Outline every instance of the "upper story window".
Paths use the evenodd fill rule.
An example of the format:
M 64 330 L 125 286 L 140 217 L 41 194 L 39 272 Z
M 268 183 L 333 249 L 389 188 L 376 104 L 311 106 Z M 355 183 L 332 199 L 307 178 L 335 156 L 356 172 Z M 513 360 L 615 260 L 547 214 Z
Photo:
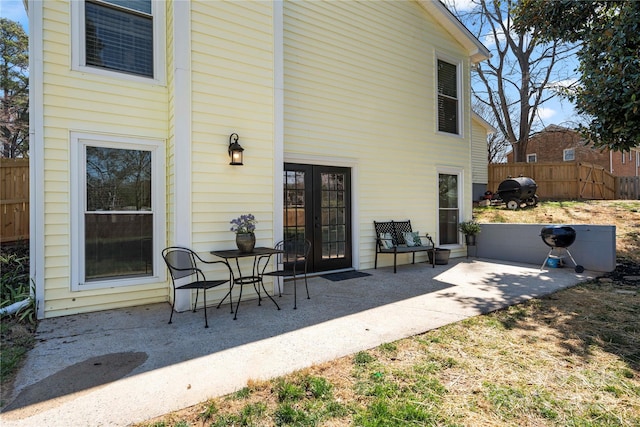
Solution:
M 438 59 L 437 64 L 438 116 L 438 130 L 445 133 L 459 134 L 459 108 L 458 65 Z
M 537 154 L 533 153 L 534 154 L 527 154 L 527 163 L 533 163 L 537 162 Z
M 111 0 L 109 1 L 85 1 L 85 35 L 86 65 L 120 71 L 153 78 L 153 17 L 151 13 L 151 0 Z
M 162 28 L 164 17 L 161 3 L 150 0 L 87 0 L 72 2 L 73 20 L 73 69 L 99 74 L 125 76 L 135 79 L 151 79 L 159 81 L 164 79 L 162 58 L 164 57 L 164 49 Z
M 564 149 L 563 152 L 563 161 L 574 161 L 575 159 L 575 149 L 573 148 L 569 148 L 571 149 Z

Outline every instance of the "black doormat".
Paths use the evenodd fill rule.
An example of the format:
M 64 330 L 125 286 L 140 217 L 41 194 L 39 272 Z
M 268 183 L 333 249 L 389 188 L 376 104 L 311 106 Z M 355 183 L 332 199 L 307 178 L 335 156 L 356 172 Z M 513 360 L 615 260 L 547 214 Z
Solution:
M 323 275 L 320 277 L 333 281 L 339 281 L 357 278 L 369 276 L 371 274 L 357 271 L 348 271 L 346 272 L 342 272 Z

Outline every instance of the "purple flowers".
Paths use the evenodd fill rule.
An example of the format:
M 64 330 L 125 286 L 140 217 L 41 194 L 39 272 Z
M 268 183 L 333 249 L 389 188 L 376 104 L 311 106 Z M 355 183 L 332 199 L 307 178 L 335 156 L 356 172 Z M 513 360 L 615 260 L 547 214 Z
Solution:
M 246 214 L 239 217 L 230 221 L 231 226 L 230 230 L 238 234 L 254 233 L 256 227 L 255 226 L 256 222 L 254 214 Z

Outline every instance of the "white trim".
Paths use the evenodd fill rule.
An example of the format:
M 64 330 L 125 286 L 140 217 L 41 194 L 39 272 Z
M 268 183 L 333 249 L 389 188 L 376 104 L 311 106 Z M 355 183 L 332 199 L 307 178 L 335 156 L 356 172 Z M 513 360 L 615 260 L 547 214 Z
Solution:
M 174 114 L 175 125 L 174 130 L 174 199 L 174 224 L 173 243 L 184 246 L 191 247 L 192 239 L 191 220 L 192 212 L 191 205 L 192 163 L 191 159 L 192 147 L 191 113 L 192 109 L 191 101 L 191 61 L 190 52 L 191 48 L 190 39 L 190 2 L 174 2 L 174 17 L 173 21 L 174 43 L 174 88 L 174 110 L 180 114 Z
M 491 53 L 469 30 L 466 26 L 459 21 L 447 7 L 438 0 L 418 0 L 418 3 L 426 10 L 431 13 L 438 23 L 442 25 L 452 37 L 462 45 L 467 51 L 470 58 L 473 63 L 477 63 L 491 58 Z
M 478 123 L 484 128 L 486 129 L 487 136 L 488 135 L 497 133 L 497 129 L 494 127 L 487 121 L 484 118 L 474 111 L 471 112 L 472 120 L 473 121 L 474 120 Z
M 174 50 L 173 54 L 174 62 L 174 115 L 175 123 L 174 127 L 173 144 L 174 171 L 173 178 L 174 182 L 173 219 L 174 229 L 172 235 L 173 240 L 171 244 L 188 247 L 192 247 L 192 98 L 191 75 L 191 13 L 190 2 L 184 1 L 173 2 L 173 22 Z M 177 292 L 174 304 L 177 311 L 185 311 L 190 308 L 191 292 Z
M 90 133 L 71 131 L 70 136 L 71 185 L 70 190 L 71 222 L 71 291 L 75 292 L 96 289 L 111 288 L 162 282 L 166 281 L 166 273 L 161 255 L 166 235 L 165 198 L 165 183 L 166 163 L 165 144 L 164 140 Z M 84 267 L 85 227 L 84 218 L 86 195 L 85 187 L 86 173 L 85 147 L 89 146 L 108 147 L 123 149 L 152 151 L 152 202 L 151 211 L 153 215 L 153 275 L 133 278 L 126 278 L 118 277 L 107 280 L 84 282 Z
M 535 153 L 530 153 L 526 155 L 526 162 L 529 163 L 537 163 L 537 154 Z M 533 156 L 533 161 L 531 161 L 529 160 L 530 156 Z
M 45 306 L 44 302 L 45 292 L 45 245 L 47 238 L 45 234 L 45 213 L 44 152 L 44 122 L 43 115 L 44 111 L 43 90 L 43 47 L 42 20 L 44 2 L 37 0 L 29 0 L 28 7 L 29 31 L 29 74 L 30 78 L 29 107 L 30 127 L 29 134 L 30 147 L 29 152 L 30 198 L 30 237 L 29 241 L 30 251 L 30 276 L 35 284 L 35 295 L 37 314 L 37 319 L 43 319 L 45 315 Z
M 84 10 L 85 0 L 72 0 L 71 5 L 71 69 L 80 72 L 150 84 L 164 85 L 166 82 L 166 36 L 165 1 L 152 0 L 153 38 L 154 59 L 153 60 L 154 74 L 153 78 L 135 75 L 124 72 L 112 70 L 96 67 L 86 66 L 85 29 Z
M 466 199 L 464 189 L 465 188 L 464 179 L 465 172 L 463 168 L 451 166 L 436 166 L 436 189 L 439 189 L 439 174 L 457 175 L 458 179 L 458 223 L 465 217 L 465 207 L 464 202 Z M 436 238 L 434 241 L 437 247 L 452 249 L 458 249 L 463 247 L 462 233 L 458 233 L 458 244 L 440 244 L 440 239 L 441 237 L 439 231 L 440 227 L 439 220 L 440 205 L 439 207 L 439 196 L 438 198 L 436 216 L 436 230 L 438 230 Z
M 284 185 L 283 179 L 284 171 L 284 17 L 283 2 L 279 0 L 275 0 L 273 5 L 274 47 L 274 157 L 273 161 L 274 179 L 273 185 L 274 191 L 274 211 L 273 224 L 274 240 L 279 240 L 278 236 L 283 236 L 284 225 L 283 221 L 284 201 L 283 191 Z M 274 292 L 275 290 L 275 283 L 278 281 L 274 281 Z

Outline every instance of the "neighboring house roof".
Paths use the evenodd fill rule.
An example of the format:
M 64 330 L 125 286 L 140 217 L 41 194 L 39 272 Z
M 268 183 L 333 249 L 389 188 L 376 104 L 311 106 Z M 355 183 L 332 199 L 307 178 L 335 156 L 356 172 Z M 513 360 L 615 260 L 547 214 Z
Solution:
M 487 121 L 478 114 L 477 113 L 472 111 L 472 119 L 477 121 L 480 125 L 486 129 L 487 133 L 487 135 L 495 133 L 497 133 L 497 129 L 494 127 Z
M 469 53 L 472 62 L 477 63 L 490 58 L 492 53 L 473 35 L 463 23 L 459 21 L 447 7 L 440 0 L 417 0 L 419 4 L 436 18 L 439 22 L 453 38 L 463 46 Z

